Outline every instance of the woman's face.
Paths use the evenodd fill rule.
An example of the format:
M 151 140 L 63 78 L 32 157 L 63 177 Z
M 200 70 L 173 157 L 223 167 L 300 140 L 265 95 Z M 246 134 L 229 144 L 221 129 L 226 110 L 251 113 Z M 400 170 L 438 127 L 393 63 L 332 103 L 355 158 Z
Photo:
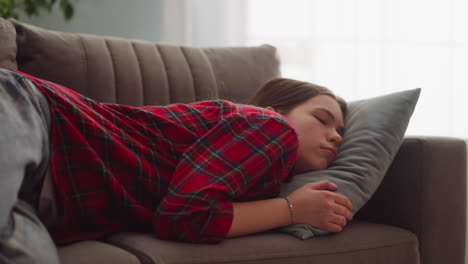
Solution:
M 298 134 L 299 139 L 298 155 L 295 170 L 296 173 L 326 169 L 330 163 L 335 158 L 338 147 L 342 141 L 343 125 L 344 127 L 343 115 L 339 105 L 335 99 L 327 95 L 318 95 L 297 106 L 284 116 L 289 119 Z

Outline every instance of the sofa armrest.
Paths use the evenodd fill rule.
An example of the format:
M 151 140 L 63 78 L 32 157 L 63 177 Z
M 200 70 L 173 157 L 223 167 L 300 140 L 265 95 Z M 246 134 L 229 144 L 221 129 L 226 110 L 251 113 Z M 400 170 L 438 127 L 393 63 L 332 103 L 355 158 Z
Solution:
M 411 137 L 405 139 L 382 183 L 370 201 L 361 209 L 355 218 L 401 227 L 416 233 L 418 238 L 421 258 L 421 263 L 444 263 L 461 264 L 465 262 L 466 207 L 466 180 L 467 174 L 466 167 L 467 159 L 465 142 L 460 139 L 440 137 Z

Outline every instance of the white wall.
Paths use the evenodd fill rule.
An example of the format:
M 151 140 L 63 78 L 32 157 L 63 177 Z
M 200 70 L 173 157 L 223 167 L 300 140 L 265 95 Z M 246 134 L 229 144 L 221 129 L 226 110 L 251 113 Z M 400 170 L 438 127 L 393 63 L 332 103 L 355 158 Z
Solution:
M 160 41 L 162 37 L 161 31 L 162 11 L 162 0 L 137 0 L 133 1 L 125 0 L 76 0 L 74 5 L 75 9 L 75 14 L 71 21 L 67 22 L 64 19 L 62 13 L 58 11 L 58 6 L 50 13 L 43 11 L 39 17 L 35 17 L 29 18 L 24 15 L 20 17 L 21 21 L 50 29 L 67 32 L 87 33 L 91 34 L 104 35 L 137 39 L 142 39 L 152 41 Z
M 246 0 L 162 0 L 162 16 L 162 37 L 162 41 L 180 45 L 201 46 L 237 46 L 245 44 L 245 15 Z
M 192 44 L 199 46 L 229 46 L 244 45 L 245 43 L 246 16 L 245 7 L 246 4 L 244 0 L 225 0 L 221 1 L 217 0 L 187 0 L 192 2 Z
M 224 46 L 243 45 L 245 40 L 245 0 L 137 0 L 133 1 L 125 0 L 75 0 L 75 14 L 71 21 L 65 21 L 57 5 L 51 13 L 44 11 L 37 17 L 28 18 L 25 14 L 20 17 L 21 21 L 45 28 L 66 32 L 85 33 L 139 39 L 183 45 L 200 46 Z

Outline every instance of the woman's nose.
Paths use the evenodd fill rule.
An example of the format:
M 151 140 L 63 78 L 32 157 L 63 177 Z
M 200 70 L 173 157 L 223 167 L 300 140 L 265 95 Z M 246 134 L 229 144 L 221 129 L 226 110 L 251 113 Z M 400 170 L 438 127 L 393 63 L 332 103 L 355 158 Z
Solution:
M 329 141 L 335 143 L 336 145 L 340 145 L 342 141 L 342 137 L 338 132 L 334 130 L 335 131 L 332 131 L 328 138 Z

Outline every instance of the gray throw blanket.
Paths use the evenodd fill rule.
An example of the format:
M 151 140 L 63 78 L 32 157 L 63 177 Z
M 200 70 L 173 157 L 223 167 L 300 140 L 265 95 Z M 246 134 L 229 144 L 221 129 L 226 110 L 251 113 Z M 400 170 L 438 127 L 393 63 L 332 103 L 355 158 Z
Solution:
M 44 177 L 48 167 L 49 147 L 49 112 L 46 99 L 30 80 L 14 72 L 0 68 L 0 263 L 59 263 L 55 246 L 46 229 L 38 218 L 35 213 Z

